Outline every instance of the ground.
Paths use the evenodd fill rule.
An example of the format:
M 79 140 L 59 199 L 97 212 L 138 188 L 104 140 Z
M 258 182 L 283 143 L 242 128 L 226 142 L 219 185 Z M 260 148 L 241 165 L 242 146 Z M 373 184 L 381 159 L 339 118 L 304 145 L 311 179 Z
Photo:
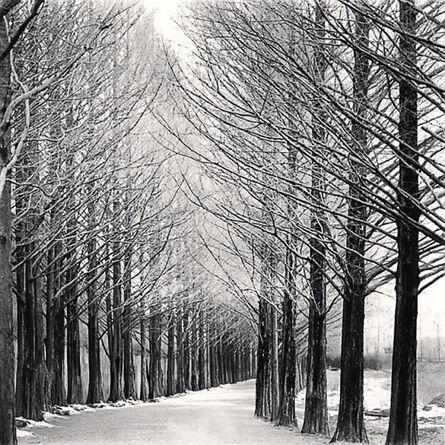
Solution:
M 81 412 L 70 416 L 49 416 L 44 424 L 32 426 L 20 431 L 19 445 L 35 443 L 56 445 L 76 445 L 80 444 L 109 445 L 127 444 L 132 445 L 152 444 L 163 445 L 235 445 L 273 444 L 278 445 L 313 445 L 328 444 L 328 439 L 303 436 L 296 430 L 275 427 L 269 423 L 253 417 L 254 397 L 254 380 L 169 398 L 161 398 L 159 403 L 150 403 L 114 408 L 108 407 Z M 382 371 L 367 371 L 365 378 L 365 404 L 367 410 L 384 409 L 389 405 L 389 373 Z M 432 411 L 420 411 L 419 432 L 421 443 L 427 445 L 445 444 L 445 410 L 433 407 Z M 372 444 L 379 445 L 384 443 L 388 418 L 367 416 L 366 423 Z M 339 393 L 338 388 L 339 371 L 329 371 L 329 411 L 332 428 L 334 428 Z M 298 395 L 296 402 L 297 416 L 301 427 L 304 404 L 304 391 Z

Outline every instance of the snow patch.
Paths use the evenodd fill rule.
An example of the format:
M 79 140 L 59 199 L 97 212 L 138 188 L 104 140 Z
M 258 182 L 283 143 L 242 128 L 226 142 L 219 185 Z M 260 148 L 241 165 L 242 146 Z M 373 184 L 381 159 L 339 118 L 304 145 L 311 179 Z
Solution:
M 17 437 L 29 437 L 34 435 L 29 431 L 21 429 L 17 429 L 16 433 Z
M 437 417 L 443 417 L 445 420 L 445 408 L 435 405 L 427 405 L 428 409 L 425 409 L 426 407 L 423 409 L 418 411 L 418 418 L 421 419 L 427 419 Z
M 28 426 L 33 427 L 48 427 L 50 428 L 54 426 L 55 425 L 49 424 L 51 423 L 46 422 L 46 418 L 45 414 L 47 413 L 44 413 L 44 421 L 36 421 L 28 419 L 26 419 L 22 417 L 17 417 L 16 420 L 18 420 L 27 424 L 27 428 Z

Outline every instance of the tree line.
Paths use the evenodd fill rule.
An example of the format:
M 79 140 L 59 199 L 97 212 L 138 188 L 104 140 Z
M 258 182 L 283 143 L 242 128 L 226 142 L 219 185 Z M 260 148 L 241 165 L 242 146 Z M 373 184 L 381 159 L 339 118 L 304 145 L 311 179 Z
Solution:
M 155 110 L 172 116 L 168 103 L 169 69 L 165 46 L 153 23 L 153 13 L 130 3 L 107 5 L 73 0 L 22 2 L 0 1 L 1 100 L 1 123 L 0 302 L 0 350 L 2 378 L 0 382 L 0 444 L 16 444 L 15 417 L 40 421 L 53 407 L 87 403 L 92 405 L 129 399 L 146 401 L 190 390 L 202 389 L 251 378 L 255 368 L 254 337 L 246 334 L 246 320 L 225 305 L 210 280 L 188 257 L 193 246 L 194 210 L 182 200 L 173 172 L 176 160 L 162 145 L 162 128 L 150 115 Z M 86 363 L 81 359 L 84 348 L 88 351 Z
M 364 368 L 363 352 L 366 298 L 385 283 L 394 283 L 395 312 L 390 415 L 386 444 L 414 444 L 418 443 L 416 381 L 417 307 L 420 293 L 443 277 L 444 230 L 443 217 L 443 87 L 440 80 L 444 69 L 443 2 L 316 0 L 312 1 L 248 2 L 196 2 L 185 12 L 181 28 L 193 55 L 170 62 L 183 117 L 191 128 L 189 136 L 158 112 L 158 119 L 171 136 L 171 144 L 181 143 L 184 155 L 199 164 L 208 181 L 199 188 L 191 180 L 182 187 L 190 200 L 207 211 L 222 233 L 207 246 L 209 250 L 223 249 L 238 267 L 219 261 L 220 279 L 235 291 L 235 298 L 257 318 L 258 347 L 255 414 L 281 425 L 296 425 L 294 394 L 304 385 L 306 393 L 303 433 L 329 435 L 332 441 L 367 442 L 363 400 Z M 336 428 L 331 437 L 328 420 L 326 362 L 327 327 L 341 317 L 342 324 L 340 403 Z

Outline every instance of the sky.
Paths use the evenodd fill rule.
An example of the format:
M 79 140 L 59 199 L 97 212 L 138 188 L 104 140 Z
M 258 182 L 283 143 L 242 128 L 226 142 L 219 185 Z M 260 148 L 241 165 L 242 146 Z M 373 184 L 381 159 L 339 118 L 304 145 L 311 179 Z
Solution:
M 162 34 L 168 39 L 176 41 L 178 40 L 178 36 L 180 32 L 174 21 L 180 10 L 180 4 L 184 2 L 180 0 L 142 0 L 148 9 L 153 8 L 157 10 L 155 17 L 155 25 Z

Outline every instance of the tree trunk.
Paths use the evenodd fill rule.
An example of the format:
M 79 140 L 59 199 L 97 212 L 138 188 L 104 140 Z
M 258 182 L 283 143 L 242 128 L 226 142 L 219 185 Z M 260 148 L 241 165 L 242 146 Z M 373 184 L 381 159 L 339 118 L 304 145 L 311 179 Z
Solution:
M 310 302 L 309 322 L 308 343 L 306 397 L 304 420 L 302 431 L 303 433 L 314 434 L 329 435 L 327 404 L 327 387 L 326 364 L 326 324 L 325 315 L 320 315 L 313 301 Z M 317 299 L 318 303 L 322 302 L 324 305 L 324 294 L 323 300 Z
M 147 358 L 147 327 L 145 309 L 145 305 L 143 301 L 141 304 L 140 337 L 141 345 L 140 370 L 140 377 L 141 381 L 140 392 L 140 400 L 144 401 L 148 401 L 149 397 L 148 383 L 147 372 L 148 363 Z
M 112 322 L 112 333 L 110 349 L 110 388 L 109 401 L 116 402 L 114 401 L 122 400 L 124 396 L 122 388 L 122 324 L 121 307 L 122 303 L 121 298 L 121 287 L 119 282 L 120 272 L 120 260 L 117 260 L 113 266 L 113 296 L 112 311 L 113 315 Z
M 196 392 L 199 388 L 199 370 L 198 359 L 199 361 L 198 352 L 199 351 L 198 344 L 198 327 L 197 316 L 195 313 L 195 320 L 193 321 L 191 337 L 192 337 L 191 342 L 191 373 L 191 389 Z
M 416 391 L 417 379 L 416 358 L 417 346 L 417 314 L 419 279 L 419 240 L 418 229 L 413 225 L 419 222 L 420 212 L 416 202 L 419 198 L 419 177 L 416 165 L 419 159 L 418 146 L 417 89 L 413 81 L 402 78 L 399 84 L 400 115 L 399 120 L 400 153 L 399 170 L 399 189 L 398 200 L 401 217 L 397 222 L 398 264 L 396 278 L 396 304 L 392 368 L 391 401 L 389 427 L 386 441 L 386 445 L 413 445 L 418 443 L 417 410 L 417 398 Z M 400 56 L 405 69 L 411 76 L 415 76 L 416 57 L 416 41 L 410 35 L 416 34 L 416 9 L 414 0 L 399 0 L 402 33 L 400 37 Z M 412 223 L 405 220 L 410 219 Z
M 276 422 L 278 418 L 279 402 L 279 382 L 278 359 L 278 329 L 277 312 L 275 307 L 270 307 L 270 314 L 271 322 L 270 320 L 271 330 L 271 358 L 270 362 L 271 374 L 271 408 L 270 419 L 272 422 Z
M 310 281 L 311 297 L 309 305 L 309 323 L 306 398 L 304 420 L 302 432 L 312 434 L 329 435 L 327 400 L 326 353 L 326 291 L 325 287 L 326 249 L 324 242 L 324 225 L 325 215 L 321 206 L 323 202 L 323 193 L 325 186 L 324 171 L 317 161 L 313 161 L 312 170 L 312 184 L 311 197 L 314 205 L 311 217 L 311 226 L 313 237 L 310 241 Z M 323 12 L 324 4 L 318 4 L 316 8 L 315 25 L 317 29 L 317 37 L 321 40 L 317 44 L 314 56 L 314 65 L 316 80 L 321 83 L 324 81 L 326 63 L 324 55 L 321 49 L 324 45 L 325 27 Z M 321 121 L 325 118 L 322 106 L 315 97 L 312 135 L 315 144 L 319 144 L 318 148 L 322 150 L 326 140 L 326 133 Z
M 149 398 L 152 399 L 162 396 L 162 382 L 161 351 L 161 338 L 162 334 L 161 325 L 161 314 L 156 314 L 151 316 L 150 337 L 150 359 L 149 390 Z
M 76 265 L 76 261 L 75 246 L 77 239 L 75 235 L 76 227 L 76 223 L 73 218 L 68 225 L 68 232 L 69 240 L 67 243 L 67 253 L 66 257 L 68 265 L 66 277 L 67 283 L 66 297 L 67 305 L 67 358 L 68 384 L 67 401 L 71 404 L 78 404 L 83 403 L 83 393 L 81 373 L 80 344 L 80 338 L 78 312 L 77 279 L 78 269 Z
M 83 394 L 81 373 L 80 344 L 80 338 L 78 314 L 77 290 L 77 286 L 73 285 L 68 289 L 67 296 L 68 301 L 67 306 L 67 360 L 68 384 L 67 401 L 71 404 L 78 404 L 83 403 Z M 69 274 L 67 278 L 68 280 L 75 278 Z
M 136 391 L 135 376 L 133 347 L 132 330 L 132 319 L 131 296 L 131 266 L 132 250 L 131 246 L 126 253 L 124 259 L 124 305 L 123 320 L 124 328 L 123 333 L 124 377 L 124 395 L 127 400 L 128 398 L 137 399 Z
M 166 395 L 171 396 L 175 394 L 175 325 L 174 308 L 171 308 L 171 318 L 169 322 L 167 340 L 168 344 L 167 349 L 167 378 Z
M 207 388 L 206 375 L 206 338 L 204 326 L 204 319 L 202 309 L 198 315 L 198 327 L 199 331 L 198 350 L 198 365 L 199 369 L 198 380 L 198 386 L 200 390 Z
M 289 426 L 297 426 L 297 422 L 295 414 L 296 355 L 295 329 L 296 327 L 294 300 L 297 296 L 295 281 L 295 271 L 296 267 L 293 249 L 297 249 L 297 241 L 294 231 L 294 220 L 297 210 L 292 198 L 288 198 L 288 216 L 290 220 L 289 234 L 287 238 L 288 245 L 286 249 L 285 270 L 285 286 L 283 298 L 282 344 L 280 362 L 279 398 L 280 402 L 277 423 L 278 425 Z M 288 155 L 288 164 L 290 177 L 293 178 L 295 171 L 295 151 L 291 146 Z M 295 193 L 292 186 L 290 192 Z
M 15 394 L 16 408 L 16 415 L 21 415 L 24 410 L 24 372 L 25 362 L 24 358 L 25 354 L 25 316 L 26 306 L 25 283 L 26 279 L 25 270 L 25 260 L 27 248 L 23 243 L 25 239 L 26 227 L 25 221 L 19 221 L 17 225 L 15 234 L 16 242 L 15 259 L 16 265 L 16 284 L 17 306 L 17 354 L 16 377 L 16 390 Z M 16 198 L 16 211 L 18 215 L 24 210 L 26 204 L 21 198 Z M 16 176 L 18 181 L 23 182 L 26 176 L 22 174 L 24 167 L 20 166 L 17 170 Z
M 15 413 L 15 392 L 14 381 L 15 363 L 13 325 L 13 305 L 11 259 L 11 185 L 7 181 L 0 193 L 0 347 L 1 367 L 0 392 L 0 444 L 5 445 L 16 444 Z M 2 81 L 0 87 L 0 121 L 3 120 L 4 113 L 11 100 L 10 83 L 11 68 L 9 57 L 5 57 L 0 63 L 0 77 Z M 8 127 L 0 130 L 0 169 L 5 168 L 9 161 L 10 153 L 10 131 Z M 5 49 L 8 45 L 9 41 L 7 29 L 6 15 L 9 10 L 5 10 L 2 14 L 0 26 L 0 50 Z M 1 6 L 4 6 L 2 1 Z
M 52 332 L 54 348 L 54 353 L 53 372 L 51 386 L 51 404 L 65 406 L 66 404 L 65 377 L 65 303 L 63 297 L 63 293 L 56 296 L 61 287 L 60 278 L 60 261 L 61 245 L 58 241 L 54 247 L 54 253 L 52 271 L 52 278 L 51 280 L 53 287 L 51 294 L 53 296 L 51 308 L 53 312 L 52 316 L 53 322 Z
M 23 384 L 22 400 L 20 404 L 21 412 L 17 414 L 27 418 L 39 421 L 43 420 L 43 412 L 46 406 L 45 387 L 46 369 L 44 361 L 42 298 L 40 272 L 31 266 L 31 260 L 25 262 L 25 273 L 26 279 L 25 283 L 24 340 L 24 357 Z
M 101 370 L 100 349 L 99 326 L 99 316 L 100 302 L 97 295 L 96 270 L 97 267 L 96 242 L 95 236 L 91 236 L 87 244 L 88 263 L 87 264 L 87 280 L 89 284 L 87 289 L 88 311 L 88 363 L 89 379 L 87 399 L 87 403 L 92 404 L 97 403 L 103 400 L 102 375 Z M 88 220 L 90 231 L 95 227 L 95 218 L 93 201 L 89 192 L 90 200 L 88 207 Z
M 183 315 L 183 322 L 184 334 L 183 338 L 184 346 L 184 385 L 186 390 L 191 390 L 191 352 L 190 337 L 190 333 L 189 314 L 188 309 L 184 308 Z
M 184 365 L 185 361 L 184 338 L 183 315 L 183 309 L 179 308 L 177 313 L 176 330 L 176 342 L 177 346 L 176 361 L 177 374 L 176 391 L 178 393 L 183 393 L 185 390 Z
M 277 425 L 290 426 L 297 426 L 297 421 L 295 415 L 295 392 L 296 370 L 296 357 L 295 334 L 295 315 L 293 302 L 290 295 L 290 289 L 285 289 L 283 303 L 283 336 L 281 354 L 281 363 L 279 389 L 280 393 L 280 403 L 277 421 Z M 286 268 L 291 269 L 290 260 L 288 259 Z M 286 255 L 293 255 L 289 250 Z
M 270 367 L 270 351 L 269 347 L 270 343 L 270 332 L 268 324 L 268 303 L 261 299 L 259 300 L 259 324 L 258 351 L 256 389 L 255 415 L 259 417 L 266 418 L 270 415 L 270 410 L 269 381 L 270 377 L 269 373 Z
M 364 359 L 363 354 L 366 284 L 365 257 L 365 245 L 367 210 L 365 194 L 360 190 L 360 180 L 366 176 L 366 171 L 360 163 L 352 159 L 351 163 L 349 195 L 349 203 L 346 240 L 346 272 L 343 302 L 342 328 L 340 395 L 339 411 L 336 430 L 331 441 L 368 442 L 364 421 L 363 391 L 364 375 Z M 366 119 L 369 66 L 367 55 L 360 49 L 356 49 L 354 54 L 355 58 L 353 86 L 354 104 L 354 113 L 358 120 Z M 367 134 L 361 123 L 354 120 L 352 124 L 352 150 L 356 150 L 356 155 L 359 159 L 367 150 Z M 357 12 L 355 36 L 359 48 L 368 48 L 369 25 L 367 20 L 361 12 Z

